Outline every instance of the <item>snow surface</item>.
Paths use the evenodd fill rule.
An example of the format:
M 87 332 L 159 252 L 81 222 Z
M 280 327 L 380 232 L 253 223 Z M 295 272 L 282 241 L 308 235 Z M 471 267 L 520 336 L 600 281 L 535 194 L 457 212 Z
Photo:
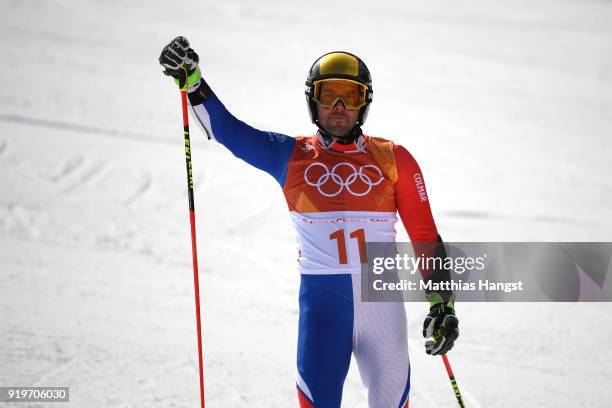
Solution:
M 156 62 L 160 49 L 177 34 L 186 35 L 200 54 L 205 77 L 233 113 L 254 126 L 295 135 L 312 133 L 302 94 L 306 71 L 317 55 L 339 48 L 360 54 L 373 72 L 375 97 L 365 131 L 400 142 L 414 154 L 423 169 L 439 230 L 446 241 L 612 241 L 612 159 L 612 2 L 592 0 L 490 1 L 256 1 L 33 1 L 2 0 L 0 10 L 0 386 L 70 386 L 71 401 L 61 407 L 195 407 L 199 404 L 192 278 L 179 95 Z M 295 407 L 294 385 L 298 276 L 295 270 L 295 239 L 283 198 L 273 179 L 235 159 L 192 126 L 203 309 L 206 392 L 209 407 Z M 610 304 L 532 304 L 459 304 L 462 335 L 449 356 L 468 407 L 612 407 L 609 390 L 612 367 Z M 424 355 L 420 330 L 426 307 L 409 303 L 412 374 L 411 407 L 457 406 L 440 359 Z M 354 364 L 346 382 L 343 407 L 366 407 L 364 391 Z M 41 407 L 45 404 L 0 405 Z

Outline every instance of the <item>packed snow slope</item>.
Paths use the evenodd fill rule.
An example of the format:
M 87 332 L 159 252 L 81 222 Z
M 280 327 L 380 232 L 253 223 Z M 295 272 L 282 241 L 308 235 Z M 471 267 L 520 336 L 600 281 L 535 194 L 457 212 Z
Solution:
M 194 306 L 180 102 L 176 86 L 162 74 L 157 62 L 160 49 L 176 35 L 186 35 L 200 54 L 202 69 L 211 86 L 234 114 L 256 127 L 297 135 L 311 134 L 302 86 L 309 66 L 321 53 L 342 48 L 362 56 L 373 73 L 375 96 L 365 132 L 393 139 L 409 149 L 422 166 L 439 230 L 446 241 L 612 241 L 612 144 L 612 2 L 595 0 L 489 1 L 261 1 L 2 1 L 0 9 L 0 386 L 70 386 L 70 407 L 197 407 L 198 391 Z M 196 205 L 200 252 L 207 407 L 296 407 L 294 384 L 298 278 L 295 268 L 295 239 L 281 192 L 273 179 L 236 159 L 192 126 Z M 609 386 L 612 370 L 610 304 L 533 304 L 460 304 L 461 337 L 449 355 L 468 407 L 611 407 Z M 425 356 L 420 330 L 426 305 L 407 303 L 410 327 L 413 407 L 450 407 L 456 404 L 440 358 Z M 367 407 L 365 395 L 354 363 L 345 386 L 343 407 Z

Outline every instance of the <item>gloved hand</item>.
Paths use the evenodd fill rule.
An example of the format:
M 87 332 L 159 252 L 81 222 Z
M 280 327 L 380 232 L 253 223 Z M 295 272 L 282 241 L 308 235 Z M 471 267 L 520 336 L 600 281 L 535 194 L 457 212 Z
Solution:
M 435 293 L 428 296 L 428 300 L 430 304 L 430 311 L 424 322 L 423 329 L 423 336 L 426 338 L 433 338 L 433 340 L 429 340 L 425 342 L 426 353 L 432 355 L 440 355 L 445 354 L 453 348 L 454 342 L 459 336 L 458 322 L 454 309 L 454 303 L 455 295 L 453 294 L 448 302 L 444 302 L 440 295 Z
M 196 52 L 191 48 L 187 39 L 182 36 L 178 36 L 162 49 L 159 59 L 160 64 L 165 68 L 164 74 L 173 77 L 182 89 L 185 80 L 187 81 L 187 87 L 191 90 L 197 88 L 200 82 L 201 74 L 198 64 L 199 58 Z M 188 77 L 185 78 L 185 70 Z

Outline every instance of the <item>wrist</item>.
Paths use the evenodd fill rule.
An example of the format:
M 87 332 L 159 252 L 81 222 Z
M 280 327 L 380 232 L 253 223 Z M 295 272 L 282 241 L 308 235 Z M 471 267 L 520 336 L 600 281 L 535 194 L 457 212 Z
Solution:
M 188 75 L 186 87 L 188 92 L 192 92 L 197 89 L 200 84 L 201 76 L 201 72 L 200 67 L 196 65 L 195 69 Z M 179 79 L 175 77 L 175 82 L 178 86 L 179 84 Z
M 450 309 L 454 311 L 455 307 L 454 306 L 456 296 L 453 292 L 443 294 L 435 292 L 436 293 L 431 293 L 427 295 L 427 300 L 429 304 L 431 310 L 435 308 L 445 307 Z

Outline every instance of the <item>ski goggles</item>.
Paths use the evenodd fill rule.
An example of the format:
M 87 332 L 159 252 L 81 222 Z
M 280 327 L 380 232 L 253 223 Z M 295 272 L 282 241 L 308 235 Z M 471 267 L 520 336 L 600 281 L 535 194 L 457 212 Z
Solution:
M 320 106 L 327 108 L 335 106 L 339 99 L 347 109 L 355 110 L 360 108 L 367 104 L 367 94 L 368 86 L 355 81 L 344 79 L 324 79 L 313 82 L 313 100 Z

